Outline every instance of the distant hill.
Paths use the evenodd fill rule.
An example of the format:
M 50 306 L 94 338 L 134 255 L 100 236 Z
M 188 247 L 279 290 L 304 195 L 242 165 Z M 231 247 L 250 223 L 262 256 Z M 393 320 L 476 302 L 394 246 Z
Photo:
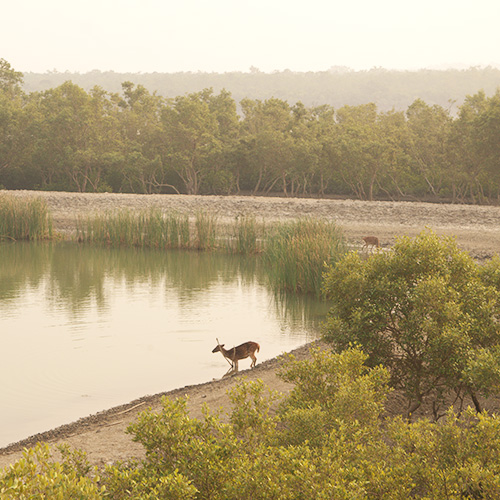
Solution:
M 84 74 L 68 72 L 24 73 L 24 88 L 26 92 L 40 91 L 56 87 L 69 80 L 88 91 L 96 85 L 109 92 L 121 92 L 121 84 L 126 81 L 142 85 L 150 91 L 166 97 L 174 97 L 212 87 L 217 94 L 222 88 L 230 91 L 237 104 L 244 98 L 264 100 L 273 97 L 284 100 L 291 104 L 300 101 L 309 107 L 326 104 L 338 108 L 344 105 L 358 105 L 374 101 L 381 111 L 404 110 L 417 98 L 423 99 L 428 105 L 438 104 L 455 112 L 462 103 L 466 95 L 472 95 L 482 89 L 490 97 L 500 86 L 500 69 L 491 67 L 479 68 L 438 70 L 396 71 L 377 68 L 367 71 L 354 71 L 342 67 L 323 72 L 293 72 L 288 70 L 270 73 L 263 73 L 256 69 L 249 72 L 207 73 L 199 72 L 167 73 L 124 73 L 93 71 Z

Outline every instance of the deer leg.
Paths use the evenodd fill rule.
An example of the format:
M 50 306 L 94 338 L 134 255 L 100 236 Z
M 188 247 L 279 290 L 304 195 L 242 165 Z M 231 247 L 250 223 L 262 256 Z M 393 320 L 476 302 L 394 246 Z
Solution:
M 253 354 L 250 355 L 250 356 L 252 360 L 252 362 L 250 366 L 251 368 L 255 367 L 257 359 L 255 355 Z

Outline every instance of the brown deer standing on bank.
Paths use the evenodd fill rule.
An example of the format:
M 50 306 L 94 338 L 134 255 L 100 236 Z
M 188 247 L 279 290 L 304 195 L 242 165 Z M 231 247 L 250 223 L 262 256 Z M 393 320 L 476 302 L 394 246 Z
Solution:
M 369 247 L 376 248 L 380 248 L 379 240 L 378 237 L 374 236 L 367 236 L 362 238 L 364 242 L 363 249 L 364 251 L 366 248 L 367 252 Z
M 251 368 L 255 367 L 257 359 L 254 353 L 259 351 L 260 347 L 258 343 L 250 341 L 228 350 L 224 349 L 224 344 L 219 344 L 217 339 L 218 345 L 213 349 L 212 353 L 221 352 L 225 358 L 231 361 L 231 371 L 238 372 L 238 361 L 249 357 L 252 359 Z

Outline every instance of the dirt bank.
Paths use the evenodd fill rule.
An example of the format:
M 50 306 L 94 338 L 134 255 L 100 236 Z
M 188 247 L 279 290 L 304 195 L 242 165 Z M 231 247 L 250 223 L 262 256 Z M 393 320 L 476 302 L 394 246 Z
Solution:
M 489 258 L 500 251 L 500 207 L 494 207 L 398 202 L 366 202 L 350 200 L 332 200 L 234 196 L 227 197 L 215 196 L 99 194 L 15 191 L 8 194 L 19 196 L 40 196 L 46 200 L 53 215 L 56 230 L 60 232 L 74 232 L 78 218 L 94 213 L 123 208 L 134 210 L 155 206 L 167 210 L 173 210 L 193 216 L 201 210 L 217 215 L 222 221 L 249 214 L 264 220 L 287 220 L 300 217 L 309 216 L 333 220 L 343 227 L 347 238 L 353 244 L 361 245 L 361 237 L 370 234 L 378 236 L 383 246 L 390 247 L 398 235 L 414 236 L 428 226 L 438 234 L 455 236 L 458 245 L 479 260 Z M 159 410 L 161 395 L 153 395 L 82 419 L 76 422 L 30 438 L 0 450 L 0 468 L 20 458 L 22 448 L 43 440 L 53 443 L 66 442 L 87 452 L 91 462 L 99 465 L 144 456 L 141 446 L 133 442 L 124 429 L 148 406 Z M 192 416 L 201 416 L 201 404 L 206 403 L 213 408 L 228 407 L 229 401 L 225 391 L 236 382 L 236 377 L 171 391 L 168 395 L 173 397 L 187 395 Z M 257 365 L 256 370 L 241 372 L 250 379 L 260 379 L 275 390 L 286 392 L 290 387 L 276 377 L 277 359 Z M 308 348 L 304 347 L 295 352 L 300 357 L 308 356 Z
M 468 251 L 476 258 L 487 258 L 500 250 L 500 207 L 402 202 L 370 202 L 354 200 L 342 200 L 240 196 L 226 196 L 150 195 L 74 193 L 18 191 L 8 191 L 15 196 L 40 196 L 46 200 L 52 212 L 56 229 L 65 232 L 75 231 L 77 219 L 87 215 L 122 208 L 141 210 L 152 206 L 193 216 L 199 211 L 206 211 L 216 215 L 222 222 L 244 215 L 251 215 L 264 220 L 286 220 L 308 216 L 333 220 L 343 227 L 347 237 L 351 242 L 359 244 L 361 237 L 370 234 L 377 235 L 384 246 L 392 245 L 396 236 L 403 235 L 414 236 L 427 226 L 439 234 L 455 236 L 460 247 Z

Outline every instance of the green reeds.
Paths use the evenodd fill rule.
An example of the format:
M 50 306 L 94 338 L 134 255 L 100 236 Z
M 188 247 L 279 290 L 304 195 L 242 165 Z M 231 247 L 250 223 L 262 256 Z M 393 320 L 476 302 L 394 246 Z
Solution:
M 205 212 L 197 212 L 195 219 L 195 225 L 196 233 L 195 248 L 199 250 L 211 250 L 216 248 L 217 228 L 216 217 Z
M 79 241 L 116 246 L 130 246 L 166 249 L 193 249 L 207 251 L 223 251 L 247 255 L 263 253 L 269 270 L 270 282 L 279 290 L 321 294 L 322 276 L 326 263 L 331 264 L 347 251 L 343 233 L 334 223 L 312 219 L 301 219 L 294 222 L 282 223 L 267 227 L 259 224 L 251 217 L 237 218 L 233 225 L 219 226 L 215 217 L 207 213 L 199 212 L 190 225 L 188 216 L 175 213 L 164 213 L 158 209 L 153 209 L 147 212 L 122 211 L 95 216 L 79 223 L 78 236 Z
M 7 194 L 0 194 L 0 239 L 21 240 L 38 240 L 52 237 L 52 220 L 46 202 L 40 198 L 36 197 L 25 198 Z
M 115 212 L 110 212 L 103 215 L 94 215 L 78 222 L 77 239 L 82 242 L 115 246 L 129 246 L 145 248 L 177 249 L 191 247 L 191 241 L 188 217 L 175 213 L 164 214 L 158 209 L 153 209 L 145 212 L 134 212 L 127 210 L 122 210 Z
M 264 225 L 257 223 L 255 217 L 249 216 L 236 217 L 234 225 L 233 223 L 228 232 L 229 236 L 227 239 L 227 252 L 236 253 L 244 255 L 249 255 L 261 253 L 262 249 L 262 238 L 264 234 Z
M 269 269 L 269 275 L 271 283 L 276 289 L 295 292 L 315 293 L 317 297 L 321 295 L 322 278 L 325 266 L 338 260 L 346 251 L 346 244 L 341 230 L 332 222 L 310 219 L 302 219 L 297 221 L 277 225 L 273 234 L 266 238 L 265 259 Z

